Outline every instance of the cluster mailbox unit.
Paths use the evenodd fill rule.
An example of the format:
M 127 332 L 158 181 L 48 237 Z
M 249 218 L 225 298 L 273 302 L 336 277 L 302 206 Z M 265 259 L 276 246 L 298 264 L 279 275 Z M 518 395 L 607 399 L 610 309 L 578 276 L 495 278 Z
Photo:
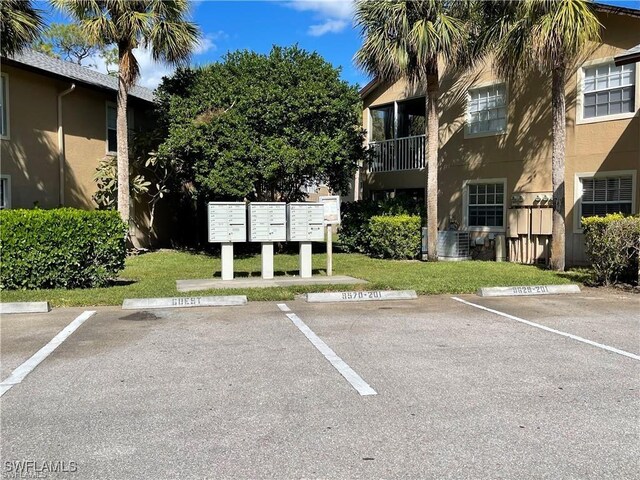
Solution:
M 254 242 L 262 242 L 262 278 L 267 279 L 272 279 L 274 275 L 273 262 L 273 242 L 283 242 L 287 240 L 287 211 L 285 203 L 263 202 L 255 202 L 248 205 L 249 217 L 249 241 Z
M 222 277 L 223 280 L 233 280 L 233 243 L 238 242 L 246 242 L 246 206 L 244 202 L 210 202 L 208 205 L 208 215 L 209 223 L 208 235 L 210 243 L 221 243 Z
M 262 242 L 262 278 L 272 279 L 274 275 L 273 262 L 273 242 L 295 241 L 300 242 L 299 271 L 301 277 L 309 279 L 312 275 L 312 241 L 324 241 L 325 207 L 322 203 L 297 203 L 259 202 L 251 203 L 247 206 L 244 202 L 209 202 L 208 207 L 209 230 L 208 235 L 210 243 L 221 243 L 222 271 L 222 280 L 233 280 L 233 242 L 247 242 L 247 215 L 248 219 L 249 242 Z
M 306 203 L 301 202 L 288 204 L 289 230 L 288 240 L 300 242 L 299 265 L 299 273 L 301 278 L 308 278 L 312 277 L 312 241 L 324 241 L 324 205 L 321 203 Z

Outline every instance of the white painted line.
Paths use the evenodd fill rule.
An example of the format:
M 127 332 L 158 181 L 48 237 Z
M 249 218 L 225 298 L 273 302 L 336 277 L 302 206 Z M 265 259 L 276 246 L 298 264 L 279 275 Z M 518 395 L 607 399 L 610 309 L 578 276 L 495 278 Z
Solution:
M 640 356 L 635 354 L 602 344 L 571 334 L 548 327 L 502 312 L 489 308 L 466 301 L 457 297 L 450 297 L 453 299 L 464 304 L 502 316 L 525 324 L 537 328 L 553 333 L 599 348 L 631 358 L 636 360 L 640 360 Z
M 285 312 L 289 312 L 291 311 L 289 307 L 285 304 L 277 304 L 278 308 L 282 311 Z
M 322 354 L 333 366 L 358 392 L 361 396 L 374 395 L 378 393 L 368 384 L 322 340 L 294 313 L 285 314 L 292 322 Z M 288 309 L 287 305 L 281 304 Z
M 61 331 L 50 341 L 30 358 L 15 369 L 7 379 L 0 383 L 0 396 L 4 395 L 12 386 L 21 383 L 26 376 L 32 371 L 89 318 L 95 314 L 95 311 L 85 311 L 74 320 Z
M 522 296 L 546 295 L 557 294 L 568 294 L 579 293 L 581 292 L 579 286 L 575 284 L 570 284 L 566 285 L 542 285 L 520 286 L 496 287 L 483 287 L 478 290 L 477 295 L 484 297 Z
M 46 313 L 51 310 L 48 302 L 8 302 L 0 303 L 0 314 L 32 313 Z
M 218 306 L 238 306 L 247 304 L 247 297 L 244 295 L 236 295 L 234 296 L 221 296 L 199 297 L 182 297 L 150 298 L 124 299 L 121 309 L 144 309 L 167 308 L 211 307 Z
M 415 290 L 403 290 L 401 291 L 356 291 L 334 292 L 328 292 L 308 293 L 306 296 L 307 302 L 312 303 L 341 302 L 381 301 L 392 300 L 407 300 L 418 299 Z

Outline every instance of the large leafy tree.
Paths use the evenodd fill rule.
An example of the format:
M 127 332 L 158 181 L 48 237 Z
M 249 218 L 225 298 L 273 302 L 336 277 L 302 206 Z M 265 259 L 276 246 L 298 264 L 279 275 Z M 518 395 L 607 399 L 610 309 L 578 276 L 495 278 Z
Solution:
M 189 5 L 188 0 L 52 0 L 53 4 L 69 14 L 78 21 L 80 27 L 90 41 L 96 44 L 115 45 L 118 51 L 118 72 L 119 86 L 117 100 L 117 158 L 118 180 L 118 210 L 122 219 L 128 223 L 129 219 L 129 156 L 127 114 L 127 106 L 128 92 L 140 76 L 140 69 L 133 50 L 139 47 L 150 49 L 153 60 L 166 62 L 170 64 L 180 64 L 187 61 L 198 40 L 199 32 L 197 26 L 186 19 Z
M 466 49 L 472 32 L 468 14 L 469 2 L 461 2 L 437 0 L 404 0 L 394 1 L 372 0 L 356 0 L 355 19 L 362 32 L 363 44 L 355 56 L 356 63 L 368 73 L 382 81 L 393 82 L 403 78 L 418 85 L 426 87 L 426 137 L 427 176 L 426 195 L 428 240 L 427 259 L 433 261 L 437 260 L 437 243 L 438 221 L 437 203 L 438 197 L 438 171 L 439 129 L 438 102 L 440 91 L 439 75 L 442 61 L 450 65 L 456 63 Z
M 117 49 L 113 46 L 108 46 L 96 43 L 87 37 L 86 33 L 81 28 L 78 24 L 74 23 L 62 24 L 64 23 L 52 23 L 46 27 L 37 41 L 32 44 L 33 49 L 55 58 L 62 58 L 80 65 L 96 67 L 95 60 L 98 56 L 102 57 L 106 64 L 107 72 L 109 74 L 109 62 L 117 64 Z
M 29 46 L 33 42 L 37 39 L 43 27 L 43 21 L 41 15 L 41 11 L 33 7 L 32 2 L 27 0 L 2 0 L 0 3 L 0 52 L 2 56 L 10 56 Z
M 364 133 L 360 126 L 361 104 L 356 88 L 339 79 L 339 71 L 317 54 L 307 52 L 295 46 L 286 48 L 275 47 L 267 55 L 244 51 L 227 54 L 222 62 L 195 69 L 179 69 L 172 78 L 166 78 L 157 91 L 160 132 L 154 136 L 162 140 L 157 151 L 158 162 L 171 165 L 180 184 L 172 187 L 181 187 L 200 203 L 211 200 L 231 200 L 294 201 L 306 198 L 305 188 L 322 183 L 337 191 L 348 193 L 350 179 L 364 155 Z
M 522 0 L 518 2 L 487 2 L 485 11 L 488 27 L 485 32 L 484 44 L 495 52 L 495 66 L 504 77 L 511 78 L 533 68 L 551 77 L 552 113 L 552 166 L 553 212 L 551 254 L 551 268 L 561 271 L 565 269 L 565 169 L 566 115 L 565 96 L 567 76 L 573 71 L 577 60 L 590 43 L 599 40 L 601 26 L 589 0 Z

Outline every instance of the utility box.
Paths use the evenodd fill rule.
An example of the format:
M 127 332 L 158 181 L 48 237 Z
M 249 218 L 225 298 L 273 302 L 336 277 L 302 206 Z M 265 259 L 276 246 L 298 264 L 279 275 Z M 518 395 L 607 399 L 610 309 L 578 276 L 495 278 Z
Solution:
M 287 205 L 288 211 L 288 240 L 301 242 L 324 241 L 324 205 L 320 203 L 299 202 L 301 203 L 290 203 Z
M 244 202 L 209 202 L 208 207 L 208 239 L 210 243 L 246 242 L 246 206 Z
M 287 240 L 287 209 L 285 203 L 267 202 L 255 202 L 248 205 L 249 229 L 249 241 L 254 242 L 283 242 Z
M 552 235 L 552 208 L 534 208 L 531 213 L 532 217 L 531 222 L 531 233 L 534 235 Z
M 510 238 L 515 238 L 519 235 L 527 235 L 529 232 L 529 208 L 518 208 L 516 209 L 508 209 L 507 216 L 508 221 L 507 236 Z

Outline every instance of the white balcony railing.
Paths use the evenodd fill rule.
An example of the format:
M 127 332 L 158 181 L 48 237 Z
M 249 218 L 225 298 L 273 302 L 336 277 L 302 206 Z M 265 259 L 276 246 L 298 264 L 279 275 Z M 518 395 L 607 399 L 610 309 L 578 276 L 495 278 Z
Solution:
M 369 168 L 369 172 L 387 172 L 422 169 L 425 168 L 426 163 L 424 150 L 425 146 L 425 135 L 419 135 L 415 136 L 407 137 L 368 143 L 373 152 L 373 158 Z

